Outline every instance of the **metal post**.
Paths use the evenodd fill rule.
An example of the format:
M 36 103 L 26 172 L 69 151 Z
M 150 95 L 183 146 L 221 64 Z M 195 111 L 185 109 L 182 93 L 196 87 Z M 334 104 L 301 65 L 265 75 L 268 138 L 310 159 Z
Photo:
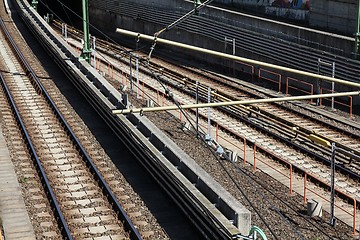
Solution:
M 236 46 L 235 39 L 234 37 L 232 41 L 233 43 L 233 54 L 235 57 L 236 51 Z M 235 62 L 233 59 L 233 74 L 235 77 Z
M 133 91 L 133 87 L 132 74 L 132 54 L 130 53 L 129 63 L 130 71 L 129 77 L 130 85 L 130 92 L 132 95 Z
M 321 66 L 324 65 L 332 68 L 332 72 L 331 75 L 333 79 L 335 76 L 335 62 L 328 62 L 324 61 L 319 58 L 318 59 L 318 74 L 320 74 Z M 318 79 L 317 86 L 318 95 L 320 93 L 321 85 L 322 85 L 322 81 Z M 331 99 L 331 103 L 332 111 L 334 108 L 334 97 L 332 97 Z M 331 82 L 332 93 L 334 92 L 335 84 L 334 82 Z M 320 99 L 318 99 L 317 104 L 317 106 L 321 105 L 320 103 Z
M 235 39 L 234 37 L 232 41 L 233 43 L 233 54 L 235 57 L 236 53 L 236 46 Z
M 96 39 L 94 35 L 93 38 L 93 52 L 94 66 L 96 70 Z
M 357 6 L 358 7 L 357 12 L 357 22 L 355 36 L 355 59 L 359 59 L 360 45 L 360 0 L 359 0 Z
M 67 25 L 66 23 L 64 27 L 65 39 L 67 39 Z
M 232 55 L 235 56 L 236 52 L 236 45 L 235 38 L 230 39 L 225 36 L 225 47 L 224 51 L 226 52 L 227 44 L 227 42 L 231 42 L 232 44 Z M 233 73 L 235 76 L 235 62 L 233 59 Z
M 199 111 L 197 107 L 196 109 L 196 133 L 197 137 L 199 137 L 198 133 L 199 131 L 198 132 L 199 128 L 198 122 L 199 118 Z M 198 81 L 196 81 L 196 104 L 198 104 Z
M 316 87 L 317 85 L 316 90 L 316 94 L 320 94 L 321 82 L 322 81 L 318 78 L 317 77 Z M 318 58 L 318 72 L 317 72 L 320 76 L 320 58 Z M 320 106 L 320 100 L 318 97 L 316 101 L 316 106 Z
M 335 62 L 333 62 L 332 65 L 332 76 L 334 79 L 335 75 Z M 332 99 L 331 102 L 331 107 L 333 111 L 334 109 L 334 97 L 330 98 Z M 332 93 L 334 93 L 335 85 L 335 83 L 333 82 L 331 83 L 332 87 Z
M 212 108 L 208 107 L 208 133 L 209 139 L 211 135 L 210 136 L 211 132 L 210 130 L 211 124 L 211 109 Z M 208 91 L 208 103 L 212 102 L 211 101 L 211 89 L 209 86 Z
M 335 226 L 334 205 L 335 203 L 335 186 L 334 188 L 335 180 L 335 154 L 336 148 L 335 143 L 332 143 L 332 147 L 331 162 L 331 190 L 330 207 L 330 224 L 331 226 Z
M 136 82 L 137 94 L 137 98 L 139 98 L 139 87 L 140 89 L 139 84 L 139 70 L 138 65 L 139 67 L 138 60 L 138 55 L 136 55 Z
M 31 4 L 31 8 L 32 6 L 35 10 L 36 12 L 37 10 L 38 1 L 36 0 L 32 0 Z
M 90 43 L 89 28 L 89 23 L 88 4 L 88 0 L 82 0 L 83 19 L 84 37 L 84 43 L 81 56 L 80 55 L 80 59 L 83 59 L 90 63 L 91 53 Z

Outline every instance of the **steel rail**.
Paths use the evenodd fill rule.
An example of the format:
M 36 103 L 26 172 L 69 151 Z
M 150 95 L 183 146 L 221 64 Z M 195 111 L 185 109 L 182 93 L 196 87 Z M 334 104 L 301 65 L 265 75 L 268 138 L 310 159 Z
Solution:
M 294 131 L 292 130 L 291 130 L 291 126 L 296 126 L 293 124 L 288 122 L 283 119 L 278 118 L 274 115 L 263 111 L 264 113 L 255 112 L 257 113 L 255 114 L 265 114 L 263 117 L 266 117 L 272 119 L 276 118 L 281 122 L 287 124 L 287 126 L 293 133 Z M 299 130 L 295 131 L 302 135 L 304 134 L 305 137 L 310 134 L 312 134 L 314 133 L 302 127 L 299 127 Z M 336 144 L 346 150 L 351 151 L 348 147 L 340 143 L 338 143 Z M 316 135 L 327 141 L 331 142 L 332 140 L 324 136 L 317 134 Z M 224 97 L 223 101 L 229 101 L 234 99 L 225 99 Z M 181 75 L 177 73 L 173 73 L 176 74 L 176 77 L 181 77 Z M 105 51 L 99 50 L 108 55 L 108 52 Z M 254 111 L 255 110 L 247 109 L 250 111 Z M 346 154 L 344 155 L 351 157 L 353 157 Z M 267 113 L 269 115 L 271 116 L 266 116 Z M 152 65 L 157 65 L 153 63 Z M 260 108 L 259 111 L 261 110 Z M 357 159 L 356 156 L 355 158 Z M 102 45 L 101 43 L 100 45 Z M 224 94 L 223 92 L 222 94 Z M 349 134 L 351 134 L 350 132 Z
M 0 76 L 3 88 L 5 90 L 8 100 L 15 115 L 16 119 L 25 138 L 25 141 L 27 145 L 38 173 L 41 181 L 49 200 L 49 202 L 53 209 L 58 225 L 63 237 L 67 239 L 71 240 L 72 238 L 71 234 L 56 198 L 54 192 L 51 187 L 49 181 L 43 168 L 40 160 L 24 124 L 21 117 L 15 102 L 11 94 L 1 73 L 0 72 Z
M 171 174 L 167 173 L 166 166 L 162 165 L 157 159 L 157 156 L 152 151 L 146 150 L 147 148 L 142 139 L 135 135 L 124 125 L 117 122 L 113 124 L 114 116 L 110 111 L 103 111 L 103 109 L 98 109 L 99 112 L 107 123 L 111 125 L 111 127 L 116 134 L 121 139 L 134 155 L 144 158 L 151 159 L 150 162 L 159 162 L 155 165 L 148 162 L 150 161 L 139 161 L 149 172 L 155 180 L 157 182 L 162 186 L 170 197 L 188 217 L 195 226 L 201 230 L 202 235 L 209 239 L 233 239 L 233 236 L 227 230 L 222 228 L 218 220 L 212 217 L 213 216 L 202 204 L 191 192 L 187 190 L 185 186 L 175 178 L 171 176 Z M 114 70 L 121 70 L 116 66 L 114 66 Z M 145 149 L 146 153 L 144 154 L 140 149 Z M 88 95 L 85 90 L 83 94 Z M 139 145 L 139 149 L 135 147 Z
M 84 161 L 102 190 L 104 195 L 107 197 L 118 217 L 123 223 L 127 231 L 129 231 L 132 239 L 142 239 L 139 233 L 127 215 L 125 211 L 111 190 L 93 162 L 86 152 L 79 140 L 75 135 L 71 128 L 56 106 L 52 99 L 44 87 L 23 55 L 20 50 L 15 43 L 2 20 L 1 18 L 0 23 L 4 31 L 7 32 L 7 37 L 11 43 L 12 47 L 17 54 L 17 56 L 24 65 L 25 70 L 29 72 L 32 77 L 34 81 L 32 81 L 41 91 L 48 102 L 54 113 L 62 124 L 64 128 L 64 130 L 68 132 L 70 137 L 75 143 L 76 147 L 80 152 Z
M 294 169 L 299 172 L 303 173 L 303 170 L 302 169 L 295 166 L 293 166 Z M 273 158 L 279 159 L 278 158 L 277 156 L 273 156 Z M 109 52 L 105 51 L 103 51 L 103 53 L 105 53 L 105 54 Z M 98 51 L 102 51 L 103 50 L 98 49 Z M 266 151 L 264 153 L 268 154 Z M 115 70 L 117 67 L 114 67 Z M 101 40 L 99 39 L 98 39 L 99 41 Z M 262 149 L 259 150 L 262 151 Z M 341 194 L 341 192 L 338 193 Z M 103 44 L 98 44 L 101 45 Z M 345 195 L 344 198 L 346 197 Z M 252 144 L 254 144 L 253 142 Z M 317 157 L 319 157 L 318 155 Z
M 308 137 L 305 135 L 312 134 L 314 133 L 302 127 L 299 127 L 299 130 L 296 131 L 299 132 L 302 136 L 302 133 L 306 134 L 303 136 Z M 288 126 L 295 126 L 295 125 L 288 122 L 282 119 L 277 119 L 281 122 L 283 122 L 287 124 L 287 127 L 291 129 L 292 128 Z M 344 145 L 340 143 L 338 143 L 338 145 L 345 149 L 349 151 L 351 151 L 351 149 L 350 149 Z M 323 139 L 331 142 L 331 139 L 328 138 L 324 136 L 317 134 L 316 135 L 321 137 Z M 277 117 L 271 114 L 270 114 L 270 118 L 275 118 Z M 181 77 L 181 75 L 177 73 L 176 74 L 177 77 Z M 230 101 L 230 99 L 223 99 L 223 101 Z M 108 54 L 109 53 L 101 50 L 99 50 L 106 54 Z M 256 112 L 256 114 L 262 114 L 264 113 L 260 113 Z M 269 116 L 265 116 L 265 115 L 263 116 L 269 118 Z M 266 113 L 264 114 L 269 114 L 269 113 L 264 112 Z M 344 154 L 347 155 L 348 157 L 348 154 Z M 151 64 L 154 65 L 154 64 L 155 63 Z M 251 111 L 251 109 L 248 110 Z M 292 132 L 294 132 L 293 129 Z M 100 45 L 102 45 L 101 43 Z M 259 110 L 261 110 L 260 108 Z
M 289 145 L 293 145 L 297 148 L 303 153 L 315 158 L 316 159 L 327 164 L 329 166 L 331 163 L 331 161 L 323 156 L 317 153 L 311 152 L 303 146 L 296 144 L 292 141 L 283 136 L 277 135 L 268 130 L 267 128 L 260 126 L 247 118 L 239 115 L 238 113 L 239 109 L 233 109 L 238 106 L 230 106 L 230 109 L 222 107 L 220 109 L 228 114 L 233 117 L 239 119 L 247 124 L 264 133 L 274 137 L 276 139 Z M 338 164 L 335 164 L 336 168 L 341 172 L 348 175 L 352 176 L 352 178 L 356 180 L 360 180 L 360 175 L 355 173 L 352 171 Z M 257 151 L 261 152 L 264 154 L 269 155 L 273 158 L 281 162 L 281 157 L 274 155 L 267 151 L 262 148 L 258 148 Z M 292 165 L 293 169 L 301 173 L 305 173 L 305 171 L 296 165 Z M 224 127 L 220 126 L 218 127 L 220 128 L 236 137 L 240 137 L 237 135 L 233 135 L 235 133 Z M 336 193 L 341 196 L 345 199 L 348 199 L 348 196 L 339 191 L 340 190 L 335 189 Z M 250 140 L 245 141 L 251 146 L 255 146 L 255 142 Z M 207 101 L 207 97 L 200 96 L 201 101 Z M 194 91 L 190 92 L 186 92 L 191 96 L 195 97 Z M 215 120 L 211 120 L 212 125 L 217 123 Z M 356 201 L 360 204 L 360 199 Z M 316 182 L 316 178 L 312 181 Z M 206 117 L 200 116 L 204 119 Z

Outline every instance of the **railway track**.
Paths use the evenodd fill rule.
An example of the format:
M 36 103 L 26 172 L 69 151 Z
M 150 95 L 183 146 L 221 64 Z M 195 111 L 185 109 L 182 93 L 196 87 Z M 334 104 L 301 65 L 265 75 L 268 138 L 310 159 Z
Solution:
M 232 107 L 223 110 L 228 114 L 240 117 L 241 121 L 245 121 L 249 125 L 262 131 L 266 134 L 275 136 L 279 140 L 288 145 L 293 145 L 304 154 L 308 154 L 315 159 L 330 166 L 331 147 L 324 148 L 315 141 L 318 139 L 329 142 L 330 146 L 333 142 L 339 149 L 336 165 L 337 169 L 350 176 L 355 180 L 359 179 L 360 168 L 358 163 L 360 154 L 360 125 L 353 121 L 349 120 L 349 123 L 343 122 L 338 122 L 334 116 L 330 122 L 321 112 L 313 113 L 298 104 L 259 104 L 250 108 L 246 107 Z M 212 87 L 212 98 L 215 101 L 246 100 L 260 97 L 264 98 L 269 97 L 275 97 L 268 94 L 260 93 L 241 85 L 233 79 L 228 79 L 191 69 L 173 65 L 163 60 L 159 61 L 153 59 L 151 66 L 153 71 L 162 76 L 164 83 L 179 90 L 184 91 L 194 96 L 196 79 L 200 82 L 199 89 L 200 98 L 206 100 L 208 87 Z M 104 43 L 100 40 L 98 44 L 102 47 L 102 53 L 106 54 L 110 45 L 117 56 L 125 57 L 124 52 L 126 49 L 119 48 L 108 43 Z M 127 60 L 123 60 L 123 64 L 127 64 Z M 184 102 L 191 102 L 188 99 Z M 267 127 L 260 127 L 265 124 Z
M 19 55 L 25 54 L 20 59 L 24 67 L 22 72 L 17 67 L 10 70 L 4 79 L 4 89 L 9 89 L 8 94 L 9 101 L 15 103 L 14 109 L 19 109 L 19 114 L 22 118 L 24 135 L 28 136 L 30 149 L 35 150 L 30 153 L 38 164 L 38 172 L 47 174 L 41 175 L 37 178 L 45 181 L 41 184 L 48 187 L 42 195 L 49 195 L 50 199 L 40 206 L 40 211 L 46 211 L 46 214 L 36 213 L 40 228 L 49 227 L 48 233 L 41 232 L 36 236 L 60 238 L 90 238 L 105 237 L 114 239 L 121 238 L 140 238 L 144 236 L 151 239 L 164 239 L 168 238 L 161 228 L 156 234 L 154 228 L 158 228 L 157 223 L 153 227 L 148 224 L 148 220 L 144 214 L 146 207 L 138 195 L 130 195 L 131 190 L 124 187 L 129 183 L 122 183 L 118 178 L 117 170 L 107 161 L 98 156 L 100 149 L 91 150 L 92 140 L 87 137 L 83 128 L 76 123 L 76 119 L 72 118 L 73 111 L 68 111 L 63 97 L 59 96 L 50 77 L 42 69 L 20 37 L 13 41 L 21 44 L 19 48 L 14 47 Z M 169 174 L 166 170 L 147 162 L 142 162 L 143 166 L 152 169 L 151 175 L 158 174 L 157 185 L 164 179 L 168 188 L 164 190 L 169 194 L 174 192 L 172 198 L 186 214 L 192 216 L 192 220 L 199 229 L 203 226 L 201 235 L 216 239 L 233 234 L 237 235 L 239 231 L 222 214 L 219 219 L 212 214 L 220 212 L 206 199 L 197 200 L 199 193 L 191 184 L 190 191 L 185 187 L 183 178 L 180 183 L 170 178 L 175 174 Z M 81 83 L 71 80 L 97 111 L 102 113 L 102 117 L 109 121 L 110 128 L 118 138 L 126 123 L 121 122 L 113 123 L 114 119 L 108 119 L 107 113 L 108 102 L 99 101 L 98 95 L 83 87 L 78 87 Z M 35 35 L 41 32 L 36 29 L 39 23 L 33 14 L 24 13 L 21 17 Z M 140 154 L 152 159 L 156 159 L 154 150 L 135 149 L 138 143 L 136 142 L 130 151 L 134 154 Z M 124 204 L 124 208 L 131 211 L 129 215 L 136 225 L 126 221 L 128 217 L 121 218 L 118 214 L 124 211 L 118 208 L 122 205 L 116 202 L 118 198 Z M 199 233 L 193 231 L 192 227 L 185 227 L 188 231 L 179 233 L 175 230 L 169 229 L 172 235 L 190 236 L 197 237 Z M 53 42 L 44 40 L 49 34 L 44 33 L 36 36 L 43 47 L 48 48 Z M 49 223 L 42 224 L 41 219 L 47 217 L 50 221 L 53 209 L 56 209 L 55 217 L 51 221 L 60 226 L 56 227 Z M 7 51 L 4 58 L 5 65 L 12 66 L 11 61 L 15 61 Z M 138 134 L 132 139 L 128 131 L 122 137 L 127 138 L 122 142 L 138 141 Z M 21 85 L 20 96 L 10 93 L 17 85 Z M 10 85 L 14 75 L 18 75 L 22 78 L 16 77 L 15 85 Z M 54 57 L 60 67 L 65 68 L 59 62 L 60 55 Z M 22 8 L 18 12 L 30 12 L 28 8 Z M 81 136 L 77 140 L 71 129 Z M 41 192 L 41 189 L 32 189 L 31 192 Z M 169 220 L 169 222 L 181 222 L 181 220 Z M 24 93 L 27 100 L 21 99 Z M 66 123 L 64 119 L 69 119 L 70 124 Z M 91 156 L 95 163 L 89 162 Z M 172 216 L 178 218 L 170 209 Z M 25 82 L 32 79 L 32 84 Z M 171 224 L 163 223 L 171 228 Z M 55 54 L 50 49 L 49 54 Z M 31 59 L 29 64 L 25 59 Z M 49 94 L 45 89 L 51 89 Z M 31 181 L 37 181 L 35 176 Z M 24 182 L 28 181 L 25 176 Z M 42 101 L 44 95 L 46 100 Z M 65 117 L 59 113 L 64 113 Z M 89 91 L 91 95 L 89 100 Z M 86 167 L 90 168 L 89 172 Z
M 274 105 L 261 105 L 255 108 L 232 109 L 231 112 L 241 116 L 242 121 L 246 122 L 247 124 L 240 123 L 232 117 L 230 117 L 228 112 L 226 116 L 216 110 L 212 112 L 212 122 L 218 124 L 219 128 L 228 133 L 237 133 L 248 139 L 247 144 L 258 144 L 265 148 L 276 156 L 280 156 L 286 159 L 297 167 L 302 171 L 310 172 L 324 181 L 328 181 L 330 170 L 314 159 L 314 156 L 319 155 L 318 160 L 323 159 L 328 165 L 328 158 L 323 156 L 329 156 L 330 152 L 327 150 L 314 144 L 308 136 L 320 132 L 326 132 L 322 135 L 317 135 L 332 143 L 334 142 L 345 149 L 345 154 L 341 155 L 337 158 L 338 169 L 344 168 L 346 173 L 345 175 L 338 174 L 336 186 L 343 190 L 348 189 L 347 194 L 354 196 L 359 193 L 357 178 L 358 170 L 357 161 L 351 158 L 347 151 L 351 151 L 357 153 L 359 144 L 358 141 L 358 130 L 356 122 L 346 126 L 342 123 L 338 123 L 334 124 L 335 118 L 331 120 L 320 121 L 318 116 L 312 117 L 308 117 L 314 114 L 303 109 L 299 111 L 306 114 L 298 113 L 300 107 L 296 106 L 285 107 L 281 104 Z M 171 65 L 170 67 L 165 63 L 157 64 L 154 58 L 151 64 L 156 67 L 153 70 L 157 72 L 165 85 L 170 86 L 175 96 L 181 96 L 178 100 L 184 103 L 193 103 L 194 81 L 192 78 L 197 80 L 202 79 L 202 86 L 205 90 L 210 85 L 214 89 L 217 95 L 212 98 L 222 97 L 222 100 L 227 99 L 244 99 L 252 98 L 256 95 L 264 97 L 270 96 L 262 93 L 254 93 L 255 85 L 251 91 L 239 87 L 240 83 L 231 79 L 223 80 L 219 77 L 212 76 L 210 81 L 208 75 L 200 74 L 196 71 L 186 71 L 182 68 Z M 258 130 L 254 130 L 252 125 L 265 125 L 275 133 L 279 134 L 286 142 L 281 144 L 268 139 L 271 131 L 259 134 Z M 154 80 L 146 80 L 146 76 L 138 75 L 146 89 L 163 92 L 162 86 L 157 84 Z M 115 50 L 112 54 L 110 44 L 106 43 L 102 54 L 116 55 L 118 57 L 122 55 L 124 50 Z M 289 149 L 288 145 L 292 145 L 293 142 L 297 142 L 302 147 L 306 145 L 310 146 L 312 150 L 306 149 L 300 151 L 295 148 L 294 150 Z M 112 63 L 128 65 L 128 60 L 124 60 L 122 64 L 111 58 Z M 187 93 L 190 97 L 183 96 L 184 89 L 188 89 Z M 346 138 L 349 145 L 343 143 L 342 138 Z M 348 175 L 352 176 L 353 180 L 348 180 Z M 153 94 L 153 98 L 157 98 L 156 94 Z M 166 100 L 166 104 L 172 104 Z M 202 113 L 206 117 L 206 111 Z M 144 73 L 149 72 L 143 69 Z M 114 68 L 113 70 L 122 71 Z M 268 123 L 271 119 L 272 123 Z
M 141 239 L 140 235 L 117 200 L 92 161 L 49 96 L 17 45 L 7 29 L 3 21 L 1 20 L 3 39 L 7 39 L 9 45 L 2 41 L 3 47 L 7 50 L 3 53 L 5 64 L 10 68 L 10 72 L 19 74 L 14 76 L 9 75 L 2 77 L 2 83 L 23 132 L 37 168 L 53 208 L 63 237 L 68 239 L 84 237 L 91 237 L 110 236 L 114 238 L 126 238 Z M 16 59 L 13 54 L 17 54 Z

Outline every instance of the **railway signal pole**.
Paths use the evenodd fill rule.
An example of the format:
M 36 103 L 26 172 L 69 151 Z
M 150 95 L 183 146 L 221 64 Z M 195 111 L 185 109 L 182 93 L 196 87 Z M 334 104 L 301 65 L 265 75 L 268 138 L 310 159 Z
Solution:
M 89 30 L 89 23 L 88 4 L 88 0 L 82 0 L 83 19 L 84 37 L 84 42 L 82 52 L 80 56 L 80 59 L 83 59 L 90 63 L 91 57 L 90 39 Z

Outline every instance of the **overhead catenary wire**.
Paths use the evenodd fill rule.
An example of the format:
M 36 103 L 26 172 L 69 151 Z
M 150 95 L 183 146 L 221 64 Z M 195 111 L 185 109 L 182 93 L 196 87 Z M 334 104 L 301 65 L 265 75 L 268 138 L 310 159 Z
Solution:
M 109 41 L 114 44 L 120 46 L 120 44 L 112 38 L 110 37 L 105 33 L 89 22 L 88 21 L 89 26 L 93 29 L 95 30 L 103 36 Z M 83 21 L 83 18 L 73 10 L 65 4 L 60 1 L 61 0 L 55 0 L 60 4 L 77 17 L 82 21 Z M 50 7 L 41 0 L 37 0 L 41 3 L 58 18 L 61 19 Z M 123 52 L 126 54 L 130 54 L 128 53 L 132 51 L 128 51 L 125 48 Z M 140 46 L 139 50 L 144 48 L 148 45 L 141 47 Z M 61 21 L 65 22 L 64 20 Z
M 175 104 L 176 107 L 181 111 L 192 126 L 194 130 L 195 129 L 193 124 L 188 118 L 189 116 L 185 113 L 184 109 L 180 104 L 178 101 L 176 101 L 172 93 L 169 92 L 168 88 L 166 88 L 164 84 L 163 84 L 155 73 L 151 69 L 149 65 L 152 52 L 153 52 L 156 45 L 156 40 L 157 38 L 163 31 L 168 30 L 175 26 L 182 21 L 195 12 L 195 8 L 188 14 L 171 24 L 166 28 L 154 34 L 154 42 L 149 53 L 146 65 L 148 65 L 148 67 L 152 73 L 153 75 L 162 86 L 165 90 L 165 91 Z M 220 160 L 218 156 L 215 153 L 209 146 L 203 138 L 200 138 L 200 139 L 210 151 L 220 165 L 227 174 L 232 181 L 236 186 L 246 200 L 259 217 L 261 220 L 269 230 L 275 239 L 279 239 L 276 235 L 272 230 L 269 225 L 256 208 L 241 188 L 236 182 L 231 175 L 227 170 L 224 165 Z M 137 36 L 138 42 L 140 38 L 140 33 Z M 280 214 L 282 213 L 278 212 L 276 213 Z M 198 131 L 196 134 L 197 134 L 198 137 Z M 212 1 L 208 1 L 206 2 L 210 2 Z M 284 220 L 284 216 L 282 216 L 283 218 Z M 295 232 L 298 234 L 300 233 Z
M 143 65 L 149 69 L 153 76 L 156 80 L 163 88 L 165 90 L 165 94 L 167 94 L 170 96 L 172 95 L 169 89 L 162 83 L 158 77 L 158 75 L 152 70 L 151 69 L 149 65 L 149 62 L 147 62 Z M 172 100 L 178 107 L 186 119 L 192 126 L 195 130 L 193 123 L 191 122 L 195 121 L 192 119 L 190 120 L 191 117 L 182 109 L 181 108 L 179 103 L 173 98 L 172 99 Z M 90 27 L 94 28 L 96 30 L 108 39 L 114 44 L 119 45 L 118 43 L 103 32 L 90 23 L 88 23 Z M 79 15 L 66 5 L 59 0 L 55 0 L 62 5 L 82 21 L 83 21 L 83 17 Z M 47 5 L 48 10 L 52 12 L 55 16 L 61 19 L 51 8 Z M 124 53 L 130 55 L 134 51 L 124 51 Z M 139 34 L 136 41 L 138 45 L 140 41 L 140 34 Z M 106 57 L 101 54 L 98 55 L 102 56 L 109 64 L 109 62 Z M 45 5 L 42 0 L 38 1 Z M 145 47 L 145 46 L 141 48 L 139 48 L 139 50 Z M 148 94 L 146 95 L 150 98 Z M 142 63 L 141 60 L 140 63 Z
M 171 30 L 173 28 L 182 22 L 189 18 L 201 9 L 213 1 L 214 0 L 208 0 L 203 3 L 199 3 L 201 4 L 198 6 L 195 5 L 194 8 L 187 13 L 168 25 L 164 28 L 160 30 L 154 34 L 154 40 L 149 53 L 148 58 L 148 64 L 151 58 L 151 55 L 155 48 L 157 41 L 157 39 L 163 32 Z M 140 37 L 140 35 L 137 36 Z
M 116 45 L 119 45 L 119 43 L 118 43 L 103 32 L 90 23 L 89 22 L 89 26 L 97 31 L 112 43 Z M 58 0 L 57 1 L 58 3 L 62 5 L 62 7 L 67 9 L 68 10 L 77 17 L 83 21 L 83 18 L 75 12 L 65 4 Z M 65 22 L 62 18 L 55 13 L 50 7 L 41 0 L 38 1 L 43 4 L 52 14 L 62 21 Z M 107 56 L 99 52 L 96 53 L 107 63 L 110 64 L 112 63 L 108 60 Z M 124 48 L 123 53 L 126 55 L 131 55 L 134 50 L 125 50 Z M 149 44 L 139 47 L 137 45 L 137 50 L 141 50 L 145 48 Z M 150 99 L 154 100 L 147 94 L 146 94 Z M 138 38 L 137 43 L 139 43 L 140 39 L 139 40 Z M 138 90 L 142 91 L 141 89 Z
M 275 238 L 276 239 L 277 239 L 276 234 L 275 236 L 274 234 L 264 219 L 261 220 L 266 224 L 264 225 L 267 225 L 274 236 Z M 252 206 L 255 210 L 259 216 L 261 218 L 262 218 L 260 214 L 259 214 L 254 206 Z M 249 199 L 246 200 L 249 202 L 250 206 L 251 205 L 251 201 L 250 203 Z M 238 186 L 237 186 L 240 191 L 242 191 L 240 187 Z M 241 194 L 243 194 L 245 198 L 247 198 L 245 194 L 243 193 Z M 155 72 L 154 75 L 155 76 L 156 76 Z M 166 89 L 165 86 L 164 89 Z M 171 94 L 168 95 L 171 96 Z M 178 102 L 176 101 L 175 101 L 176 103 Z M 225 171 L 227 171 L 226 168 Z M 180 108 L 182 111 L 181 107 Z M 221 162 L 220 164 L 222 164 Z M 219 159 L 218 160 L 219 162 Z M 231 178 L 231 175 L 230 176 Z
M 200 10 L 212 2 L 214 0 L 208 0 L 203 3 L 202 3 L 198 6 L 195 5 L 194 9 L 191 10 L 187 13 L 164 28 L 155 33 L 154 36 L 159 37 L 163 32 L 171 30 L 173 28 L 193 15 L 198 11 Z

